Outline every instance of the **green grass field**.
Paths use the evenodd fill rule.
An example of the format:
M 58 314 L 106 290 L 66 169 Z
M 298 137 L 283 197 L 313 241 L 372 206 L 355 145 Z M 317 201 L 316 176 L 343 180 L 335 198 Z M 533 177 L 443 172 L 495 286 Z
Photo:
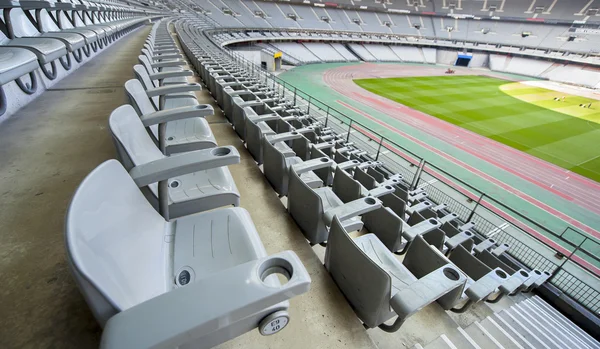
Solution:
M 364 89 L 500 142 L 600 182 L 600 101 L 593 100 L 518 83 L 482 76 L 460 76 L 441 76 L 375 79 L 359 79 L 354 82 Z M 579 107 L 581 103 L 592 103 L 592 108 L 588 109 Z M 555 101 L 554 97 L 564 97 L 564 101 Z

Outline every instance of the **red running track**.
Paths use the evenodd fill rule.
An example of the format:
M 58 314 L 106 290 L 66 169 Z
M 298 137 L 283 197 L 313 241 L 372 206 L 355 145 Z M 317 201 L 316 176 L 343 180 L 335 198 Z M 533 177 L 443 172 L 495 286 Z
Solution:
M 439 139 L 546 190 L 595 213 L 600 215 L 600 184 L 592 180 L 473 132 L 405 106 L 365 90 L 355 84 L 352 80 L 359 78 L 378 78 L 408 76 L 441 75 L 441 68 L 427 67 L 402 66 L 393 64 L 365 64 L 346 66 L 327 70 L 323 76 L 324 82 L 337 92 L 378 111 Z M 491 176 L 485 174 L 485 178 L 499 186 L 562 219 L 572 225 L 600 239 L 600 232 L 582 223 Z M 440 155 L 464 167 L 464 163 L 443 152 L 437 151 Z M 468 70 L 456 70 L 460 74 L 481 74 Z M 397 131 L 384 123 L 380 124 L 397 133 Z

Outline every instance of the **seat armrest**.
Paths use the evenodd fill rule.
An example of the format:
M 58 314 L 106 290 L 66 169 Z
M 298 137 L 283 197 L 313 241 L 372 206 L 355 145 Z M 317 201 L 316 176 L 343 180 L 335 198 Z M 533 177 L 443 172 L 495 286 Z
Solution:
M 389 185 L 384 185 L 386 186 L 380 186 L 373 189 L 367 192 L 368 195 L 374 197 L 378 197 L 389 194 L 396 192 L 394 187 Z
M 197 91 L 201 91 L 202 88 L 200 84 L 196 83 L 186 83 L 182 84 L 176 84 L 157 87 L 156 88 L 146 89 L 146 93 L 150 98 L 164 95 L 179 93 Z
M 201 342 L 215 333 L 227 331 L 228 326 L 234 328 L 238 322 L 270 307 L 307 292 L 310 288 L 311 278 L 295 253 L 290 250 L 235 266 L 158 296 L 121 312 L 109 319 L 103 331 L 100 349 L 127 348 L 173 348 L 183 346 L 192 342 Z M 263 280 L 273 270 L 285 271 L 290 277 L 289 281 L 284 285 L 276 287 L 266 284 Z
M 156 48 L 150 52 L 153 54 L 166 54 L 179 53 L 179 52 L 178 48 L 174 45 L 163 45 L 165 46 L 154 47 Z
M 421 235 L 431 231 L 441 226 L 440 222 L 436 219 L 430 218 L 410 227 L 409 227 L 402 232 L 402 237 L 408 241 L 412 241 L 417 235 Z
M 390 305 L 399 318 L 404 320 L 424 307 L 450 292 L 466 283 L 466 277 L 454 267 L 448 264 L 437 269 L 428 274 L 399 291 L 390 301 Z
M 330 226 L 333 220 L 334 216 L 338 217 L 340 221 L 343 221 L 375 210 L 383 206 L 382 205 L 381 201 L 372 197 L 367 197 L 351 201 L 347 203 L 329 210 L 324 213 L 323 218 L 324 221 L 327 226 Z
M 240 156 L 238 151 L 232 146 L 224 146 L 220 147 L 200 150 L 177 154 L 137 166 L 131 169 L 130 174 L 137 185 L 142 187 L 171 178 L 204 170 L 236 164 L 240 162 Z
M 335 146 L 333 142 L 320 142 L 322 143 L 312 144 L 312 145 L 314 149 L 322 150 L 325 149 L 329 149 Z
M 174 61 L 158 62 L 151 63 L 151 66 L 154 68 L 173 67 L 177 67 L 186 65 L 186 62 L 182 60 L 172 60 Z
M 491 294 L 496 291 L 499 286 L 508 279 L 508 275 L 500 268 L 495 268 L 497 269 L 492 270 L 478 280 L 474 282 L 465 290 L 465 294 L 475 303 L 485 299 Z
M 168 109 L 159 111 L 141 116 L 142 123 L 147 127 L 153 125 L 159 124 L 171 121 L 175 121 L 185 119 L 196 117 L 204 117 L 214 115 L 214 109 L 209 105 L 198 105 L 196 106 L 191 106 Z
M 472 232 L 466 231 L 464 231 L 460 233 L 445 241 L 445 245 L 447 246 L 449 251 L 464 243 L 465 242 L 470 239 L 473 239 L 474 235 Z
M 279 133 L 281 134 L 267 135 L 265 136 L 265 140 L 272 144 L 276 144 L 275 143 L 287 141 L 295 139 L 299 139 L 303 137 L 302 134 L 299 133 L 295 131 L 290 131 L 292 132 Z
M 260 122 L 269 121 L 279 120 L 280 118 L 280 116 L 276 114 L 263 114 L 261 115 L 251 115 L 247 118 L 251 121 L 256 124 Z
M 339 169 L 345 170 L 357 167 L 360 163 L 360 161 L 356 160 L 350 160 L 341 163 L 335 164 L 334 169 L 337 168 L 341 168 Z
M 360 163 L 357 167 L 361 169 L 372 167 L 381 166 L 382 164 L 382 162 L 376 161 L 368 161 Z
M 292 170 L 296 172 L 298 175 L 315 170 L 331 167 L 334 163 L 334 161 L 327 157 L 318 158 L 305 161 L 302 163 L 296 164 L 292 166 Z
M 149 77 L 153 80 L 160 80 L 169 78 L 182 77 L 192 76 L 195 74 L 190 70 L 182 70 L 180 71 L 171 71 L 149 74 Z
M 151 59 L 152 58 L 155 62 L 156 61 L 167 59 L 181 59 L 182 57 L 183 56 L 179 53 L 169 53 L 171 54 L 166 54 L 152 55 Z

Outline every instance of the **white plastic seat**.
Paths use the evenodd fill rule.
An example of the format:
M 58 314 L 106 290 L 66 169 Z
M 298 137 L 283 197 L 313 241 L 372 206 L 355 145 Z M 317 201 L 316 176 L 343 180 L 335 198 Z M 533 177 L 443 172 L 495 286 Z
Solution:
M 4 47 L 0 46 L 0 86 L 14 80 L 39 68 L 39 64 L 36 55 L 30 51 L 22 48 Z
M 96 319 L 104 328 L 102 348 L 149 347 L 166 348 L 165 343 L 180 348 L 207 348 L 226 341 L 259 326 L 262 332 L 274 330 L 270 323 L 260 323 L 264 318 L 270 316 L 286 323 L 289 319 L 287 299 L 309 290 L 310 277 L 295 254 L 289 251 L 268 257 L 247 211 L 240 208 L 221 209 L 190 216 L 168 223 L 149 205 L 123 166 L 113 159 L 100 165 L 83 180 L 75 193 L 68 209 L 65 227 L 67 257 L 78 286 Z M 278 268 L 287 274 L 289 282 L 282 286 L 276 277 L 270 274 Z
M 109 119 L 110 130 L 113 136 L 119 157 L 128 170 L 138 166 L 157 162 L 162 159 L 191 156 L 192 153 L 198 154 L 192 161 L 199 163 L 206 162 L 205 170 L 184 172 L 168 178 L 168 195 L 169 217 L 177 217 L 228 205 L 239 206 L 239 192 L 231 175 L 226 165 L 239 163 L 239 155 L 234 147 L 223 147 L 178 154 L 168 157 L 162 154 L 151 139 L 134 109 L 129 105 L 125 105 L 114 110 Z M 154 180 L 145 193 L 154 207 L 159 207 L 159 187 Z M 183 163 L 178 165 L 191 165 Z
M 447 300 L 454 300 L 462 294 L 466 280 L 465 276 L 452 265 L 436 256 L 436 251 L 419 236 L 415 240 L 401 264 L 382 242 L 374 234 L 367 234 L 352 240 L 336 215 L 333 219 L 325 256 L 325 266 L 340 289 L 358 316 L 367 328 L 379 327 L 386 332 L 393 332 L 398 330 L 407 318 L 434 301 Z M 391 326 L 384 323 L 396 316 L 396 320 Z
M 165 152 L 167 155 L 180 152 L 184 152 L 193 150 L 211 148 L 217 146 L 216 140 L 206 120 L 202 117 L 195 117 L 182 120 L 167 122 L 164 143 L 165 141 Z M 130 100 L 140 116 L 151 114 L 159 110 L 153 104 L 148 94 L 139 80 L 135 79 L 131 79 L 125 83 L 125 88 Z M 158 125 L 150 126 L 152 133 L 157 141 L 160 141 Z M 189 90 L 184 85 L 181 90 L 172 86 L 170 90 L 162 89 L 166 92 L 172 91 L 176 93 L 188 92 Z M 199 103 L 192 101 L 188 102 L 193 106 Z M 192 88 L 196 85 L 190 84 Z M 160 95 L 160 91 L 156 94 Z M 168 92 L 163 95 L 168 95 Z

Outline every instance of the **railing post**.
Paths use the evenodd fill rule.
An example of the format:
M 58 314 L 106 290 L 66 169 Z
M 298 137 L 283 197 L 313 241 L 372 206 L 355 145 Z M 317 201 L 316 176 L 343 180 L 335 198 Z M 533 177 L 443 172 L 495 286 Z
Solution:
M 467 219 L 467 222 L 471 221 L 471 220 L 474 215 L 476 210 L 479 206 L 482 200 L 485 195 L 483 192 L 480 197 L 478 199 L 475 206 L 472 210 Z
M 328 123 L 330 108 L 331 107 L 327 106 L 326 115 L 325 126 L 323 127 L 327 127 Z
M 423 169 L 426 163 L 426 161 L 425 160 L 421 160 L 420 162 L 413 178 L 413 180 L 410 186 L 410 190 L 414 190 L 417 188 L 421 175 Z
M 310 94 L 308 97 L 309 97 L 308 99 L 307 114 L 310 114 L 311 98 Z
M 294 87 L 294 91 L 293 100 L 294 105 L 297 105 L 297 89 L 298 88 Z
M 552 272 L 552 276 L 549 281 L 551 281 L 555 278 L 559 271 L 563 269 L 564 265 L 569 261 L 570 261 L 573 255 L 580 249 L 584 242 L 585 242 L 589 239 L 585 236 L 584 238 L 559 266 Z
M 380 140 L 376 156 L 375 160 L 378 161 L 378 160 L 382 146 L 384 138 L 382 137 L 381 136 Z
M 352 122 L 354 121 L 350 120 L 349 126 L 347 134 L 346 142 L 350 141 L 349 140 L 350 135 L 352 127 Z

